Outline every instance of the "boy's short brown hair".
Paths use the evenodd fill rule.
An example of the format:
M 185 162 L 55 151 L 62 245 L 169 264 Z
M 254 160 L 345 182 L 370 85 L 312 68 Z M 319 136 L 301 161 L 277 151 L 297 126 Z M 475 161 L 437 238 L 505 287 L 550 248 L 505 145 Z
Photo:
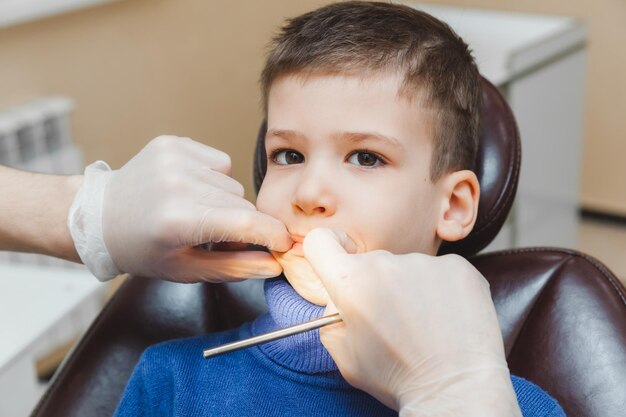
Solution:
M 463 169 L 472 169 L 477 149 L 482 92 L 479 72 L 467 44 L 444 23 L 425 13 L 404 5 L 375 2 L 351 1 L 329 5 L 289 20 L 274 39 L 261 77 L 262 99 L 267 111 L 267 99 L 272 82 L 282 75 L 298 73 L 329 73 L 362 74 L 387 71 L 401 74 L 403 81 L 400 93 L 410 98 L 420 97 L 424 104 L 435 109 L 433 124 L 435 142 L 430 171 L 431 180 L 435 181 L 447 172 Z

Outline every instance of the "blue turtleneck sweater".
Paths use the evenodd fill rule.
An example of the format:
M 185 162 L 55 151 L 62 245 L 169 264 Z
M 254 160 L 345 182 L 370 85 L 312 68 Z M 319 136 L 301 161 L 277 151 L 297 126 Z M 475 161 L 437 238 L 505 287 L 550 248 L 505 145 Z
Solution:
M 312 319 L 321 316 L 324 309 L 301 298 L 284 279 L 266 280 L 265 292 L 269 313 L 237 329 L 203 336 L 165 342 L 151 347 L 144 352 L 131 377 L 115 415 L 136 417 L 143 416 L 325 416 L 397 416 L 396 412 L 386 407 L 367 394 L 350 386 L 341 376 L 333 360 L 320 342 L 319 331 L 312 331 L 243 350 L 207 359 L 202 356 L 203 349 Z M 555 400 L 535 385 L 521 378 L 512 376 L 512 381 L 524 417 L 565 417 L 564 412 Z

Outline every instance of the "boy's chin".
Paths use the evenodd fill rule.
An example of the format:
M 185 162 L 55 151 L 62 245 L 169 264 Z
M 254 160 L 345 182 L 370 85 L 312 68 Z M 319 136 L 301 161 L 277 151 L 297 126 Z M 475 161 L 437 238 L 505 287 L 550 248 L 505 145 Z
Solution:
M 311 303 L 322 306 L 326 306 L 328 302 L 328 294 L 320 279 L 313 269 L 309 262 L 302 256 L 288 252 L 283 253 L 279 252 L 271 252 L 275 258 L 282 267 L 285 276 L 291 285 L 298 294 Z

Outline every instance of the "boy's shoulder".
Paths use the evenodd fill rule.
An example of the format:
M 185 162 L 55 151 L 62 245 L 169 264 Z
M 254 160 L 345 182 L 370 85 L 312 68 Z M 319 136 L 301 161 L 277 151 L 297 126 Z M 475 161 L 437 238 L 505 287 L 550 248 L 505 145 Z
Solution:
M 248 322 L 241 327 L 235 328 L 213 333 L 209 333 L 195 336 L 168 340 L 150 346 L 146 349 L 146 353 L 157 354 L 164 352 L 184 352 L 188 350 L 194 350 L 198 348 L 198 346 L 203 346 L 204 349 L 214 344 L 228 343 L 237 339 L 243 328 L 249 327 Z
M 188 413 L 187 407 L 198 403 L 187 399 L 201 399 L 203 403 L 210 400 L 219 405 L 219 398 L 213 398 L 225 394 L 221 386 L 225 383 L 230 388 L 234 387 L 233 374 L 239 375 L 243 367 L 250 368 L 250 361 L 240 360 L 246 355 L 223 355 L 213 360 L 204 359 L 203 352 L 206 348 L 238 339 L 249 325 L 245 325 L 240 328 L 204 335 L 166 341 L 151 346 L 144 351 L 131 376 L 117 409 L 116 416 L 160 415 L 207 415 Z M 231 376 L 230 381 L 225 381 L 227 376 Z M 202 394 L 196 391 L 202 389 Z
M 511 379 L 518 401 L 521 410 L 524 417 L 566 417 L 565 413 L 557 401 L 541 388 L 533 383 L 519 376 L 511 375 Z
M 139 366 L 149 369 L 160 368 L 177 368 L 185 364 L 196 363 L 201 364 L 207 361 L 203 356 L 203 351 L 208 348 L 240 339 L 242 333 L 246 333 L 250 324 L 245 324 L 241 327 L 227 330 L 219 332 L 165 341 L 148 347 L 143 353 L 139 362 Z

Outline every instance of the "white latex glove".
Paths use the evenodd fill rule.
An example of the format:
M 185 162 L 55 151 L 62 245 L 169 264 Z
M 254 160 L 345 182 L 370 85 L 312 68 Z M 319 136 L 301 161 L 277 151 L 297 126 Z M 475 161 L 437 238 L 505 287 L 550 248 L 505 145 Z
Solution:
M 454 255 L 435 257 L 419 254 L 394 255 L 383 250 L 360 254 L 345 253 L 350 243 L 345 234 L 327 229 L 315 229 L 306 236 L 303 246 L 304 254 L 322 280 L 332 301 L 327 308 L 326 315 L 339 310 L 344 322 L 320 329 L 321 340 L 336 362 L 342 374 L 350 384 L 369 393 L 388 406 L 399 411 L 401 416 L 510 417 L 521 415 L 506 363 L 502 337 L 487 282 L 477 270 L 463 258 Z
M 120 170 L 112 171 L 102 162 L 95 163 L 86 169 L 84 182 L 69 213 L 68 222 L 78 253 L 83 261 L 98 278 L 105 280 L 122 272 L 182 282 L 235 280 L 246 278 L 265 278 L 280 275 L 281 267 L 269 253 L 258 251 L 210 251 L 199 245 L 221 242 L 239 242 L 261 245 L 277 251 L 287 251 L 293 243 L 283 223 L 256 210 L 255 206 L 243 198 L 244 192 L 243 186 L 230 177 L 231 162 L 227 154 L 187 138 L 162 136 L 153 140 Z

